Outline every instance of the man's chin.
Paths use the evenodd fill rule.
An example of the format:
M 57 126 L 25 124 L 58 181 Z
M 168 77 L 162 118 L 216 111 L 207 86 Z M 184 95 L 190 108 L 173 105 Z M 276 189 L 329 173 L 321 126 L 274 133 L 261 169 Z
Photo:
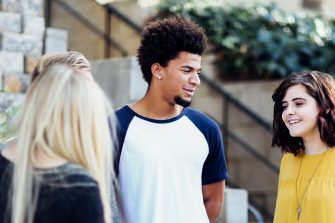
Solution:
M 191 98 L 190 100 L 186 100 L 180 97 L 181 96 L 176 96 L 174 99 L 176 104 L 181 105 L 183 107 L 189 107 L 191 104 Z

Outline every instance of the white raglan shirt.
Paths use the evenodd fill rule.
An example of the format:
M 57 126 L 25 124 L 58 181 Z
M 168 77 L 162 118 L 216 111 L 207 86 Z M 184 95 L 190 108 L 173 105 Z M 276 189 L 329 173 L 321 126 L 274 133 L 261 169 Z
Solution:
M 120 209 L 121 223 L 204 223 L 209 222 L 203 202 L 202 186 L 208 184 L 217 182 L 228 178 L 224 154 L 221 134 L 216 123 L 200 112 L 186 107 L 181 114 L 174 118 L 166 120 L 154 120 L 138 115 L 127 105 L 115 111 L 118 121 L 118 132 L 120 147 L 120 152 L 118 157 L 117 170 L 119 185 L 118 205 Z

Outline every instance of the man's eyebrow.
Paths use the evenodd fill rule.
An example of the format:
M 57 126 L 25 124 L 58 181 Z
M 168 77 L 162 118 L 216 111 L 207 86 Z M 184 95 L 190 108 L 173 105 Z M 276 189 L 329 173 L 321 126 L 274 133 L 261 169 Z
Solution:
M 195 70 L 195 68 L 191 66 L 187 65 L 183 65 L 182 68 L 186 68 L 191 70 Z M 202 68 L 200 68 L 196 70 L 200 72 L 201 70 L 202 72 Z
M 194 69 L 194 68 L 188 65 L 184 65 L 180 67 L 184 68 L 193 69 Z

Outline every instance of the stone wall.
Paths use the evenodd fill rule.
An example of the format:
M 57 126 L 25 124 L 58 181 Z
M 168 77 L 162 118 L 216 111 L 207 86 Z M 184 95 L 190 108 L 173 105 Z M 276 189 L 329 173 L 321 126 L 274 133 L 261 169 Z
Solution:
M 67 32 L 59 29 L 45 27 L 44 10 L 44 0 L 0 0 L 0 127 L 0 142 L 1 142 L 8 127 L 8 117 L 12 116 L 13 110 L 11 107 L 16 107 L 20 102 L 30 83 L 30 74 L 35 65 L 37 60 L 42 54 L 67 50 Z
M 110 98 L 114 108 L 122 107 L 125 104 L 131 103 L 143 97 L 147 89 L 147 85 L 142 76 L 140 68 L 135 57 L 126 57 L 124 58 L 119 58 L 100 60 L 91 61 L 92 68 L 92 72 L 95 80 L 102 88 L 105 92 L 108 98 Z

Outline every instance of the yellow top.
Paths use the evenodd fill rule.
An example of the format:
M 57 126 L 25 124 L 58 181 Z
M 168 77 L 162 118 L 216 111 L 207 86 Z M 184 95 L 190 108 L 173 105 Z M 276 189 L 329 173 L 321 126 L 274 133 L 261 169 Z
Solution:
M 288 153 L 284 154 L 281 163 L 279 179 L 277 199 L 274 220 L 275 223 L 293 223 L 297 222 L 310 223 L 335 223 L 335 149 L 332 148 L 321 154 L 313 155 L 300 155 L 296 157 L 292 154 Z M 301 203 L 301 210 L 300 219 L 298 222 L 298 199 Z M 316 168 L 316 171 L 308 187 L 308 183 Z M 307 185 L 308 188 L 304 196 L 303 195 Z M 301 163 L 301 169 L 299 175 L 299 169 Z M 322 160 L 319 166 L 318 163 Z M 296 184 L 297 186 L 297 194 L 296 191 Z M 325 155 L 323 159 L 321 158 Z

